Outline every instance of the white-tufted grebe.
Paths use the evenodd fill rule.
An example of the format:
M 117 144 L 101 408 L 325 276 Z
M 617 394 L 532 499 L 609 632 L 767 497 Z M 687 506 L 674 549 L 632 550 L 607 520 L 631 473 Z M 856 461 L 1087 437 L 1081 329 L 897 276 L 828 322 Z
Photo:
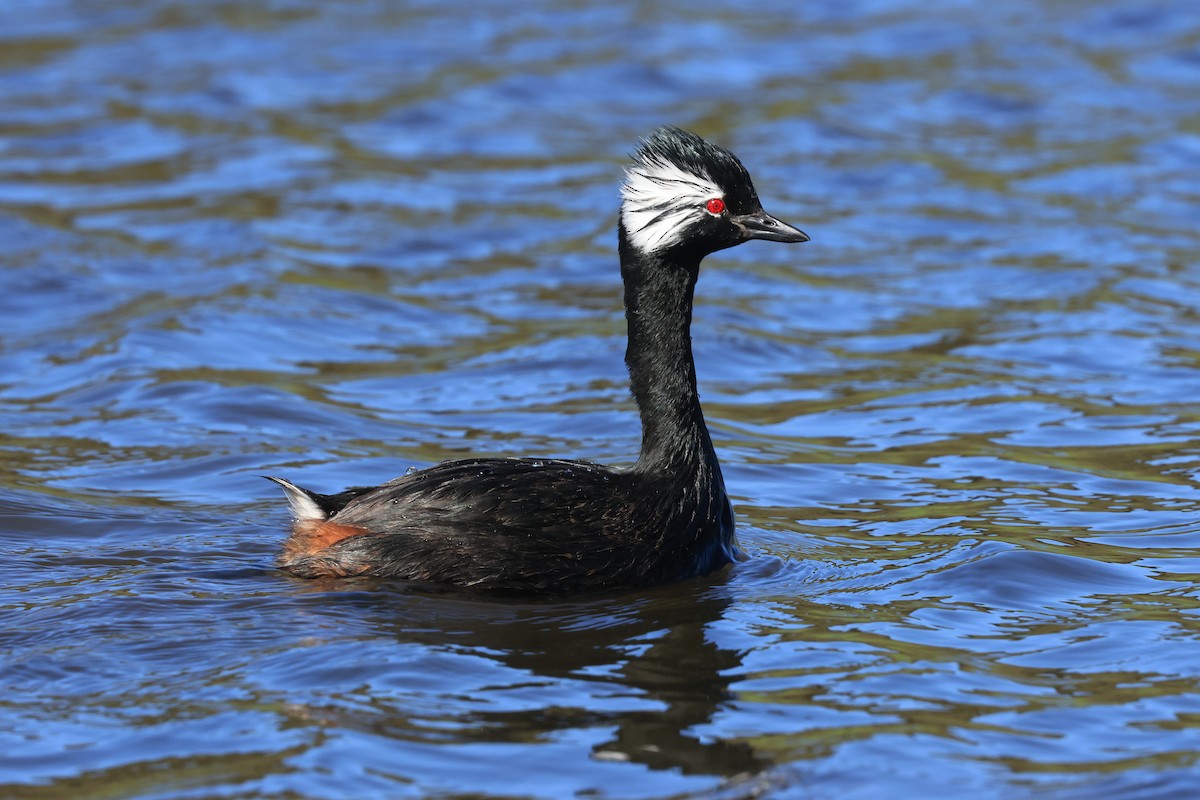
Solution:
M 442 463 L 373 487 L 360 487 L 325 496 L 272 477 L 284 489 L 296 522 L 278 558 L 278 567 L 300 577 L 384 576 L 417 582 L 523 594 L 557 594 L 660 584 L 709 573 L 735 559 L 734 521 L 718 461 L 700 409 L 690 337 L 693 293 L 701 260 L 707 255 L 752 239 L 802 243 L 810 237 L 764 212 L 746 169 L 733 154 L 677 127 L 663 127 L 642 141 L 626 174 L 619 223 L 619 249 L 628 332 L 626 362 L 642 425 L 642 451 L 633 467 L 614 467 L 568 460 L 483 458 Z

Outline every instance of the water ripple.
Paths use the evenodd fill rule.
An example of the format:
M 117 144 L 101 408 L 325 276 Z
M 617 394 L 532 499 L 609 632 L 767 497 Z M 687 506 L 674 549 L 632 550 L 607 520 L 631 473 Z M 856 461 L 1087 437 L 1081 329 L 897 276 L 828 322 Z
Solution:
M 1200 392 L 1194 114 L 1200 28 L 1185 3 L 939 4 L 892 1 L 734 6 L 531 3 L 496 15 L 447 4 L 190 3 L 162 0 L 103 5 L 54 0 L 0 8 L 0 453 L 0 536 L 5 552 L 0 788 L 6 797 L 181 796 L 880 797 L 925 790 L 942 798 L 1189 796 L 1195 792 L 1200 609 L 1194 399 Z M 639 436 L 623 373 L 623 325 L 614 250 L 619 165 L 637 137 L 664 121 L 686 125 L 733 148 L 746 160 L 768 209 L 814 234 L 804 249 L 743 247 L 709 260 L 698 288 L 694 335 L 702 394 L 750 560 L 710 578 L 638 594 L 549 603 L 501 602 L 373 581 L 298 581 L 270 568 L 287 512 L 261 474 L 279 472 L 319 489 L 380 482 L 413 466 L 471 454 L 568 456 L 630 462 Z

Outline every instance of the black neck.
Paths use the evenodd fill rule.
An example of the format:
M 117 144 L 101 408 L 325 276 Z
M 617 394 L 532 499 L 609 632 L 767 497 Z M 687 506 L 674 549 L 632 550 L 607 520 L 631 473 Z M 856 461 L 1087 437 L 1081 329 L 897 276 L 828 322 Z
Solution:
M 702 254 L 666 256 L 645 253 L 630 244 L 623 224 L 620 228 L 619 251 L 625 290 L 625 310 L 628 328 L 627 366 L 630 374 L 632 393 L 638 406 L 642 423 L 642 446 L 637 468 L 641 470 L 677 470 L 685 467 L 690 474 L 703 464 L 716 465 L 716 459 L 700 406 L 690 336 L 694 289 Z

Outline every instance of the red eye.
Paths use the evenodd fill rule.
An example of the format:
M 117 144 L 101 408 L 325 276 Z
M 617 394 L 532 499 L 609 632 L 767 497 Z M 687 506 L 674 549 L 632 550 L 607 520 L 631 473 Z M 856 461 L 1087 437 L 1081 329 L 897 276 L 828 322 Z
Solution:
M 706 202 L 705 207 L 710 214 L 718 215 L 724 212 L 726 208 L 725 202 L 720 198 L 712 198 Z

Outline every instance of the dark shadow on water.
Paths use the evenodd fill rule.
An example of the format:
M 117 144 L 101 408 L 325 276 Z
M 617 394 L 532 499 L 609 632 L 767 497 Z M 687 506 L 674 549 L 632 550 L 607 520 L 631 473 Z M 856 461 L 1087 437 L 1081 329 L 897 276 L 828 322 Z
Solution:
M 359 606 L 380 630 L 403 644 L 418 643 L 434 649 L 450 647 L 487 656 L 502 665 L 531 674 L 530 684 L 544 678 L 594 682 L 606 697 L 632 698 L 639 709 L 610 710 L 587 694 L 567 705 L 544 705 L 531 710 L 471 712 L 455 719 L 462 726 L 454 735 L 464 742 L 537 741 L 568 729 L 616 727 L 613 737 L 591 748 L 598 760 L 635 762 L 655 770 L 677 770 L 685 774 L 727 777 L 758 773 L 771 765 L 745 742 L 715 738 L 703 741 L 691 731 L 710 722 L 733 697 L 730 676 L 740 664 L 740 653 L 718 646 L 708 630 L 731 606 L 727 569 L 716 575 L 658 589 L 571 601 L 517 601 L 439 593 L 369 581 L 314 584 L 315 599 L 325 607 Z

